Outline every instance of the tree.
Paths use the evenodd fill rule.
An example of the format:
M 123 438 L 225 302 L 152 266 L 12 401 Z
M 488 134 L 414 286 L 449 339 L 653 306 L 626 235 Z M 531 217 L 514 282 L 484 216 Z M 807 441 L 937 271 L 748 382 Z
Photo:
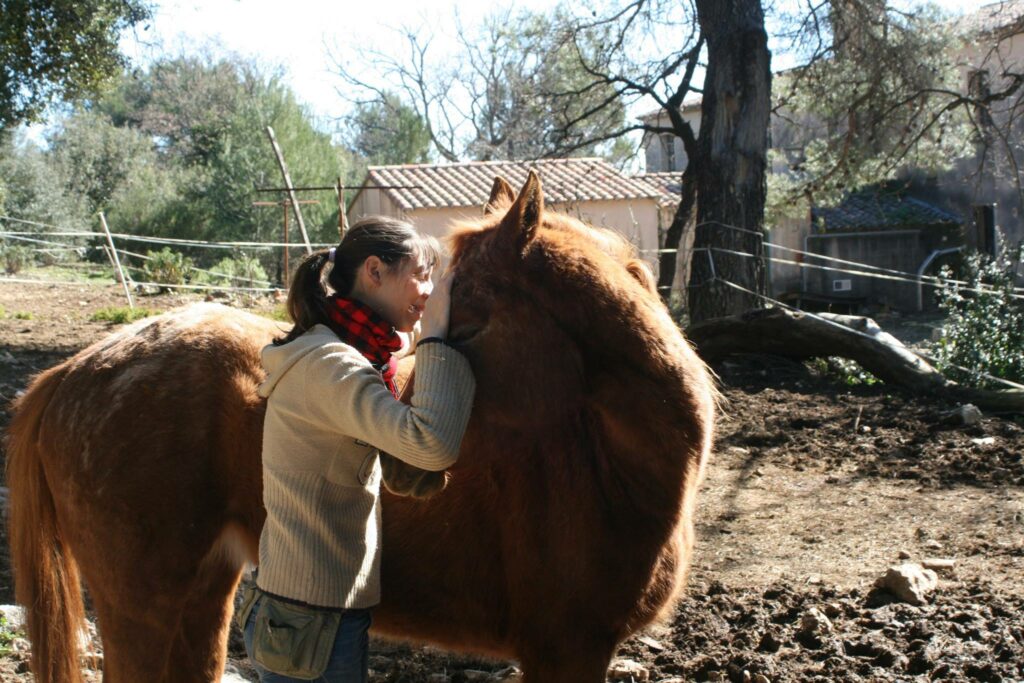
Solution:
M 763 218 L 767 133 L 771 78 L 763 11 L 758 0 L 682 3 L 664 0 L 634 0 L 574 19 L 568 33 L 588 80 L 579 87 L 552 94 L 559 99 L 571 98 L 598 88 L 610 88 L 617 99 L 634 102 L 642 98 L 655 102 L 664 115 L 608 131 L 606 138 L 618 138 L 637 131 L 656 136 L 668 134 L 681 138 L 688 162 L 683 174 L 681 196 L 672 222 L 666 232 L 659 264 L 659 289 L 667 299 L 676 269 L 676 256 L 684 233 L 696 216 L 701 226 L 694 247 L 700 250 L 692 274 L 690 293 L 690 319 L 736 312 L 748 306 L 759 306 L 764 289 L 764 271 L 759 252 Z M 689 94 L 702 94 L 702 124 L 698 135 L 679 109 Z M 703 89 L 693 80 L 706 49 L 707 71 Z M 753 258 L 723 258 L 717 249 L 728 248 L 752 254 Z M 723 284 L 723 280 L 755 293 L 748 296 Z M 588 55 L 585 45 L 600 45 L 600 49 Z M 598 104 L 595 111 L 611 105 L 610 101 Z M 595 113 L 585 111 L 582 119 Z
M 98 90 L 103 83 L 118 73 L 126 62 L 117 45 L 121 31 L 149 19 L 151 11 L 147 0 L 0 0 L 0 103 L 0 129 L 25 121 L 34 121 L 52 104 L 64 101 L 74 102 Z
M 111 195 L 110 221 L 127 220 L 120 230 L 194 239 L 268 239 L 280 236 L 280 213 L 252 206 L 254 184 L 275 186 L 281 183 L 276 161 L 265 136 L 264 127 L 271 124 L 288 159 L 292 178 L 297 185 L 330 183 L 346 171 L 342 153 L 332 143 L 329 135 L 315 127 L 313 118 L 276 73 L 266 73 L 247 61 L 200 56 L 171 58 L 153 64 L 146 72 L 125 76 L 107 96 L 92 104 L 92 110 L 117 124 L 155 141 L 156 162 Z M 330 241 L 337 236 L 337 208 L 331 199 L 303 209 L 312 241 Z M 152 191 L 162 200 L 151 207 L 145 206 L 146 193 Z M 172 193 L 158 186 L 161 179 L 175 184 Z M 196 254 L 199 259 L 212 257 L 208 254 Z
M 143 171 L 145 167 L 156 163 L 156 156 L 150 139 L 138 130 L 116 126 L 105 117 L 93 112 L 80 111 L 67 118 L 59 129 L 50 138 L 49 143 L 51 160 L 65 179 L 65 186 L 68 191 L 87 200 L 87 211 L 91 214 L 104 209 L 119 188 L 134 181 Z
M 954 160 L 970 154 L 972 137 L 967 109 L 959 85 L 960 73 L 954 58 L 958 41 L 953 26 L 932 8 L 899 9 L 882 0 L 834 0 L 809 7 L 804 14 L 783 18 L 792 27 L 785 35 L 803 65 L 779 76 L 774 96 L 776 165 L 786 169 L 772 178 L 771 213 L 784 214 L 786 207 L 805 212 L 808 205 L 833 205 L 851 191 L 906 176 L 909 167 L 929 174 L 949 167 Z
M 380 165 L 415 163 L 429 162 L 431 142 L 430 133 L 424 121 L 412 107 L 403 103 L 395 93 L 383 91 L 379 100 L 359 103 L 347 120 L 346 140 L 350 149 L 367 160 L 369 164 Z
M 770 56 L 764 24 L 764 16 L 759 0 L 696 0 L 698 16 L 708 52 L 708 69 L 704 80 L 698 152 L 696 163 L 697 225 L 694 247 L 709 258 L 697 258 L 691 271 L 689 313 L 692 322 L 761 307 L 766 289 L 762 230 L 766 197 L 767 143 L 771 95 Z M 751 255 L 738 256 L 729 251 Z
M 593 88 L 575 98 L 552 99 L 543 94 L 574 88 L 588 78 L 576 59 L 575 46 L 566 42 L 563 9 L 549 15 L 510 10 L 489 16 L 476 30 L 458 26 L 459 52 L 440 61 L 423 31 L 407 28 L 400 33 L 406 49 L 401 56 L 374 49 L 360 50 L 361 62 L 371 64 L 376 75 L 385 79 L 387 86 L 380 86 L 356 74 L 354 69 L 337 61 L 338 72 L 351 89 L 364 93 L 368 101 L 383 105 L 396 94 L 423 119 L 435 149 L 446 160 L 528 159 L 575 154 L 595 154 L 601 151 L 605 131 L 623 125 L 625 109 L 608 88 Z M 597 42 L 580 47 L 589 54 L 600 46 Z M 592 109 L 590 117 L 581 115 Z
M 594 85 L 612 85 L 622 98 L 650 97 L 665 112 L 662 118 L 611 132 L 616 137 L 638 129 L 652 135 L 669 133 L 681 139 L 689 161 L 683 175 L 682 194 L 673 222 L 666 233 L 658 284 L 666 294 L 675 270 L 675 255 L 683 233 L 695 213 L 699 225 L 691 274 L 691 316 L 725 315 L 758 300 L 729 285 L 716 286 L 713 276 L 761 294 L 764 278 L 760 255 L 762 190 L 749 182 L 767 166 L 759 149 L 764 127 L 759 104 L 767 91 L 763 17 L 757 3 L 737 2 L 680 4 L 655 0 L 635 0 L 577 20 L 572 34 L 577 42 L 595 29 L 607 32 L 606 49 L 584 63 Z M 845 190 L 896 177 L 910 164 L 925 169 L 938 167 L 960 156 L 972 137 L 961 124 L 972 107 L 1001 102 L 1020 89 L 1024 76 L 1008 74 L 1004 92 L 969 98 L 957 91 L 949 50 L 951 38 L 930 9 L 900 10 L 881 0 L 834 0 L 803 5 L 790 19 L 793 50 L 804 65 L 781 75 L 775 105 L 774 145 L 785 149 L 791 172 L 770 176 L 775 206 L 806 206 L 806 198 L 819 203 L 838 201 Z M 688 93 L 702 94 L 702 122 L 698 137 L 678 111 Z M 707 42 L 707 75 L 702 89 L 692 80 Z M 744 40 L 757 44 L 756 55 L 747 65 L 730 60 L 750 48 Z M 717 32 L 730 48 L 713 51 L 710 38 Z M 643 45 L 674 45 L 664 52 Z M 700 33 L 679 31 L 696 23 Z M 726 254 L 724 248 L 749 255 Z M 725 297 L 723 286 L 735 292 Z M 725 154 L 714 157 L 716 146 Z
M 87 207 L 83 197 L 67 189 L 66 178 L 59 167 L 52 163 L 46 152 L 21 134 L 13 134 L 9 132 L 0 132 L 0 183 L 5 189 L 4 214 L 17 218 L 46 225 L 32 227 L 33 231 L 48 232 L 52 230 L 51 225 L 70 228 L 85 228 L 88 224 Z

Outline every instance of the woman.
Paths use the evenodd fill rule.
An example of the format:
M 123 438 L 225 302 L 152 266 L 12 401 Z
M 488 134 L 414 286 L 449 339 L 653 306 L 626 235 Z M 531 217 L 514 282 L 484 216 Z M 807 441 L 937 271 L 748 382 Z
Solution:
M 337 247 L 309 255 L 296 271 L 286 306 L 295 325 L 286 336 L 262 350 L 267 377 L 259 392 L 267 398 L 263 443 L 263 487 L 267 517 L 260 540 L 257 587 L 247 595 L 239 615 L 247 649 L 264 683 L 303 680 L 334 682 L 366 681 L 369 609 L 379 602 L 380 469 L 378 448 L 422 470 L 440 471 L 454 464 L 469 417 L 475 382 L 465 357 L 444 343 L 448 328 L 451 278 L 446 273 L 433 289 L 430 276 L 438 258 L 437 241 L 420 235 L 407 223 L 377 216 L 354 224 Z M 402 347 L 398 332 L 411 332 L 418 321 L 422 327 L 416 355 L 416 390 L 410 406 L 397 401 L 394 353 Z

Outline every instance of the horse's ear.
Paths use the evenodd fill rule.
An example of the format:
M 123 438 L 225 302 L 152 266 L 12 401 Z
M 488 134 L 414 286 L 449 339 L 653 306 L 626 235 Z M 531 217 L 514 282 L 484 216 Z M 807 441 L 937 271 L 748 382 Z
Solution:
M 515 199 L 515 194 L 514 190 L 507 180 L 500 176 L 496 176 L 494 180 L 488 201 L 484 207 L 484 216 L 493 214 L 498 206 L 511 204 Z
M 519 194 L 500 223 L 498 230 L 498 238 L 501 242 L 511 246 L 517 254 L 522 254 L 528 244 L 534 237 L 541 222 L 544 209 L 544 201 L 540 178 L 535 172 L 531 170 L 525 183 Z

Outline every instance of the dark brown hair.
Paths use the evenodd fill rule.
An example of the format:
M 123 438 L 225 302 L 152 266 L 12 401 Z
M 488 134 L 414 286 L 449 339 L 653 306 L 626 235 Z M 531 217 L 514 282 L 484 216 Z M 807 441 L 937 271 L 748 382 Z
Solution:
M 418 233 L 410 223 L 385 216 L 370 216 L 353 223 L 335 250 L 334 262 L 324 279 L 324 270 L 329 263 L 330 249 L 324 249 L 309 254 L 294 272 L 285 308 L 294 324 L 285 337 L 275 340 L 275 344 L 283 344 L 293 340 L 317 324 L 327 322 L 326 299 L 332 292 L 346 297 L 354 287 L 358 270 L 369 256 L 376 256 L 391 270 L 410 260 L 427 268 L 435 267 L 440 257 L 440 248 L 435 238 Z

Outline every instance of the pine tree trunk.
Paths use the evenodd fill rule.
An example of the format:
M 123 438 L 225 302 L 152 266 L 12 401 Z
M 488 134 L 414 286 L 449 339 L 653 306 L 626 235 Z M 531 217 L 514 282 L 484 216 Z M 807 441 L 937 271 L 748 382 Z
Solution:
M 691 162 L 696 164 L 697 226 L 690 278 L 689 311 L 691 322 L 729 315 L 762 306 L 760 298 L 726 285 L 723 280 L 760 294 L 766 292 L 766 274 L 763 258 L 762 233 L 766 191 L 767 149 L 771 88 L 770 56 L 760 0 L 696 0 L 698 19 L 707 42 L 708 64 L 704 87 L 701 125 L 698 140 L 699 157 Z M 725 253 L 717 249 L 754 254 L 754 258 Z M 726 226 L 737 226 L 747 233 Z
M 662 250 L 659 259 L 658 291 L 666 303 L 670 301 L 678 260 L 687 258 L 680 251 L 680 247 L 686 226 L 691 223 L 696 201 L 696 194 L 692 174 L 693 165 L 688 165 L 687 171 L 683 173 L 681 197 L 671 224 L 665 234 L 664 244 L 660 245 Z

